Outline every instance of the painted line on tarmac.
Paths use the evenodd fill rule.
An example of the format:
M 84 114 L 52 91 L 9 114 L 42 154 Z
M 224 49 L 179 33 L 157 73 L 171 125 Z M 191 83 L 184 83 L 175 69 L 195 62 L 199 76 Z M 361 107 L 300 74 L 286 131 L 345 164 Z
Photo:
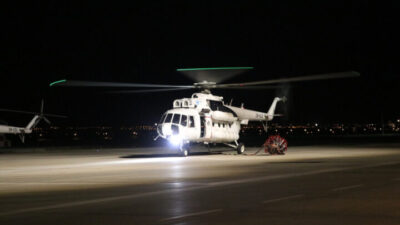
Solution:
M 73 207 L 85 205 L 101 203 L 126 199 L 130 199 L 149 196 L 161 194 L 166 193 L 166 191 L 156 191 L 152 192 L 149 192 L 122 196 L 112 197 L 102 198 L 100 199 L 88 200 L 72 202 L 67 203 L 50 205 L 46 206 L 29 208 L 0 213 L 0 216 L 5 216 L 23 213 L 33 212 L 40 211 L 69 207 Z
M 302 194 L 298 194 L 300 195 L 295 195 L 284 197 L 274 199 L 266 200 L 261 203 L 265 204 L 270 203 L 274 203 L 276 202 L 288 200 L 300 198 L 305 196 Z
M 160 220 L 161 221 L 167 221 L 180 219 L 188 217 L 203 215 L 214 213 L 222 211 L 222 209 L 214 209 L 212 210 L 202 211 L 198 212 L 190 213 L 182 215 L 171 217 Z
M 217 182 L 213 182 L 209 183 L 209 186 L 221 186 L 238 184 L 256 182 L 274 180 L 279 179 L 292 178 L 304 176 L 315 175 L 326 173 L 337 172 L 356 169 L 370 168 L 372 167 L 387 166 L 400 164 L 399 162 L 390 162 L 386 163 L 381 163 L 377 164 L 360 166 L 348 167 L 336 168 L 317 170 L 313 171 L 296 173 L 280 175 L 274 175 L 258 177 L 241 179 L 224 181 Z
M 9 169 L 4 169 L 0 170 L 0 174 L 16 173 L 17 172 L 24 171 L 22 172 L 28 171 L 30 172 L 35 171 L 39 171 L 55 169 L 78 169 L 84 167 L 88 167 L 120 165 L 138 164 L 155 163 L 169 163 L 182 161 L 185 159 L 181 157 L 165 157 L 163 158 L 154 158 L 132 159 L 128 159 L 118 160 L 103 162 L 93 162 L 74 164 L 55 165 L 47 166 L 35 166 L 21 167 Z
M 375 167 L 383 166 L 396 165 L 400 162 L 385 162 L 387 163 L 372 164 L 361 166 L 346 167 L 327 169 L 322 170 L 305 172 L 288 174 L 257 177 L 253 178 L 241 179 L 225 181 L 208 183 L 208 185 L 182 188 L 178 188 L 149 192 L 134 194 L 113 197 L 109 197 L 90 200 L 77 201 L 73 202 L 43 206 L 10 211 L 0 213 L 0 216 L 6 216 L 24 213 L 34 212 L 48 210 L 70 207 L 73 207 L 85 205 L 103 203 L 107 202 L 138 198 L 147 197 L 164 194 L 171 194 L 183 192 L 188 191 L 199 190 L 217 187 L 222 186 L 233 185 L 237 184 L 250 183 L 275 180 L 289 178 L 293 178 L 305 176 L 316 175 L 326 173 L 337 172 L 349 170 L 368 168 Z
M 357 185 L 345 186 L 332 189 L 330 190 L 335 192 L 339 191 L 342 191 L 352 189 L 358 188 L 364 186 L 363 184 L 359 184 Z

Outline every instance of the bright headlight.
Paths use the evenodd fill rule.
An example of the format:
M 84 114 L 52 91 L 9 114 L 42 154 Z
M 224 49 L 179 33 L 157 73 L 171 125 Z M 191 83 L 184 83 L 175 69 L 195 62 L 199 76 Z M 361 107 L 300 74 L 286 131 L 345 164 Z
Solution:
M 177 146 L 181 143 L 182 139 L 180 136 L 181 135 L 173 135 L 171 136 L 170 136 L 168 140 L 169 140 L 169 141 L 172 145 Z
M 164 125 L 162 129 L 163 134 L 166 136 L 172 135 L 172 131 L 171 131 L 170 127 L 168 127 Z

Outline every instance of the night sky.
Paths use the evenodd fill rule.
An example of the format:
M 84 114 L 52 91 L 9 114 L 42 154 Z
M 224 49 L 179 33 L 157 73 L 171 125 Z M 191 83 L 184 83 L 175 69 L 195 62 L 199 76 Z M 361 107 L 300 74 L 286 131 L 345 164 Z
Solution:
M 54 123 L 76 125 L 109 125 L 113 126 L 156 123 L 166 109 L 171 108 L 173 99 L 191 96 L 192 90 L 166 93 L 111 95 L 98 88 L 49 88 L 49 82 L 61 79 L 171 84 L 192 84 L 191 80 L 175 71 L 178 68 L 229 66 L 252 66 L 256 68 L 225 82 L 266 80 L 275 78 L 355 70 L 361 73 L 361 78 L 297 83 L 290 85 L 289 102 L 278 110 L 286 112 L 285 122 L 317 122 L 324 123 L 347 122 L 376 122 L 400 118 L 399 90 L 399 50 L 398 19 L 399 3 L 388 1 L 377 4 L 366 1 L 259 1 L 263 4 L 247 1 L 186 1 L 178 3 L 171 1 L 148 1 L 141 3 L 134 1 L 119 3 L 115 1 L 102 2 L 74 3 L 67 1 L 35 1 L 28 4 L 9 3 L 1 8 L 0 63 L 0 107 L 22 110 L 38 111 L 41 98 L 46 99 L 46 112 L 67 115 L 68 119 Z M 275 95 L 280 94 L 281 90 L 249 91 L 233 90 L 229 91 L 215 90 L 213 94 L 221 94 L 228 103 L 232 97 L 235 106 L 244 101 L 246 108 L 266 111 Z M 0 117 L 13 125 L 25 125 L 30 116 L 1 113 Z

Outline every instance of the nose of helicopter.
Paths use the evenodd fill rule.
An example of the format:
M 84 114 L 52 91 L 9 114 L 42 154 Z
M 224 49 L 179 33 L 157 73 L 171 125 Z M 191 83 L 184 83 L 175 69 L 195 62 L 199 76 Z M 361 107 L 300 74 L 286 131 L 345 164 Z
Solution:
M 179 134 L 179 126 L 169 123 L 162 123 L 164 124 L 159 124 L 157 127 L 157 131 L 160 137 L 161 137 L 168 140 L 173 146 L 178 146 L 181 144 L 182 140 L 181 136 Z
M 163 124 L 158 124 L 157 129 L 157 131 L 160 136 L 164 138 L 167 138 L 172 135 L 178 135 L 179 133 L 179 126 L 175 125 L 176 124 L 166 123 L 161 123 Z

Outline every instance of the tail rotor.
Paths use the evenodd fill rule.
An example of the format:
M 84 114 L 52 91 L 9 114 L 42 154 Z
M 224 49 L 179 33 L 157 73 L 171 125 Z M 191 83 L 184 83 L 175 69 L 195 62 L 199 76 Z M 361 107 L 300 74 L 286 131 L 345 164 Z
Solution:
M 44 99 L 42 99 L 41 102 L 40 112 L 38 122 L 42 119 L 48 124 L 51 125 L 51 121 L 47 118 L 45 117 L 44 110 Z

